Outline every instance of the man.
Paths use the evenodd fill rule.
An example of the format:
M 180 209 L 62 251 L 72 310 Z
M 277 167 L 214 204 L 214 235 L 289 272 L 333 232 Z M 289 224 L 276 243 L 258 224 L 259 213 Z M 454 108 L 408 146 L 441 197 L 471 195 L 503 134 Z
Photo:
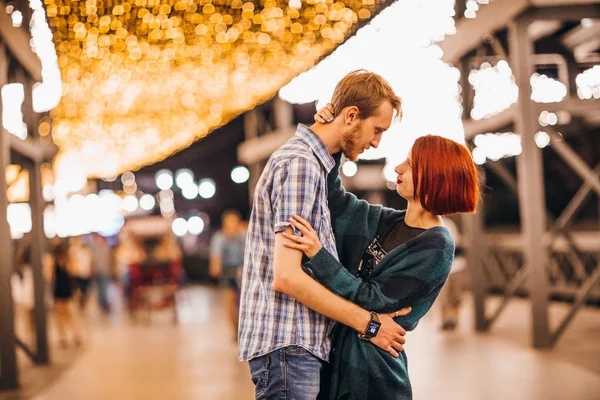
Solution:
M 245 235 L 241 222 L 241 214 L 236 210 L 226 210 L 222 215 L 222 228 L 212 238 L 210 248 L 210 263 L 209 267 L 210 273 L 213 278 L 221 278 L 222 285 L 226 287 L 226 292 L 228 307 L 228 312 L 233 324 L 236 340 L 237 338 L 238 315 L 239 293 L 238 274 L 243 264 L 244 255 Z
M 331 293 L 302 270 L 302 252 L 283 247 L 284 235 L 294 233 L 289 220 L 295 214 L 301 215 L 314 227 L 323 246 L 337 258 L 330 216 L 327 204 L 326 179 L 335 164 L 332 154 L 342 151 L 347 158 L 354 160 L 365 150 L 379 145 L 382 135 L 390 126 L 395 112 L 399 116 L 401 102 L 386 81 L 378 75 L 362 70 L 350 73 L 339 82 L 332 97 L 335 115 L 342 116 L 329 124 L 314 123 L 310 128 L 300 124 L 295 136 L 271 156 L 256 186 L 253 210 L 250 219 L 244 264 L 239 329 L 239 361 L 249 361 L 256 398 L 297 399 L 315 399 L 319 391 L 321 369 L 328 360 L 331 347 L 330 334 L 334 320 L 354 328 L 357 332 L 368 336 L 374 344 L 395 356 L 402 348 L 405 331 L 388 316 L 371 313 Z
M 110 282 L 110 272 L 112 268 L 112 251 L 105 237 L 104 237 L 97 233 L 92 233 L 92 238 L 93 240 L 91 249 L 93 257 L 93 268 L 98 290 L 98 300 L 101 310 L 107 315 L 110 311 L 109 288 Z

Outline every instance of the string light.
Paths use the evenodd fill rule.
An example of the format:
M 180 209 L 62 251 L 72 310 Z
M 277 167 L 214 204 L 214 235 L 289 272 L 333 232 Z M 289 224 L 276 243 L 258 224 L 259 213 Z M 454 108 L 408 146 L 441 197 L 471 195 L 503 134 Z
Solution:
M 120 2 L 91 0 L 46 0 L 46 10 L 52 30 L 63 81 L 63 96 L 59 105 L 51 111 L 53 137 L 61 152 L 58 162 L 67 154 L 76 153 L 79 167 L 89 176 L 111 176 L 158 161 L 204 137 L 213 129 L 226 123 L 234 116 L 268 99 L 295 76 L 309 68 L 354 32 L 359 21 L 368 19 L 382 7 L 384 0 L 326 2 L 321 0 L 244 2 L 236 0 L 226 2 L 206 0 L 133 0 Z
M 595 65 L 594 67 L 590 68 L 583 72 L 577 75 L 576 79 L 577 89 L 577 93 L 579 98 L 588 100 L 593 98 L 598 100 L 600 97 L 600 65 Z
M 239 184 L 247 182 L 250 176 L 249 170 L 246 167 L 242 166 L 237 166 L 232 170 L 231 174 L 231 178 L 233 182 Z
M 201 197 L 205 199 L 207 199 L 211 198 L 215 195 L 216 191 L 216 186 L 215 182 L 210 179 L 204 179 L 199 182 L 198 191 Z
M 349 177 L 353 177 L 357 173 L 358 167 L 356 163 L 351 161 L 347 161 L 343 164 L 342 168 L 342 172 L 345 176 Z
M 187 224 L 188 232 L 193 235 L 197 235 L 201 234 L 204 230 L 205 225 L 203 220 L 199 217 L 198 216 L 194 216 L 190 218 L 189 218 L 187 222 Z
M 185 219 L 181 218 L 177 218 L 173 221 L 172 225 L 172 229 L 174 234 L 179 237 L 183 237 L 188 231 L 188 223 Z
M 24 99 L 24 88 L 22 84 L 18 83 L 13 83 L 4 85 L 1 90 L 1 95 L 3 106 L 2 119 L 2 123 L 5 129 L 10 133 L 22 139 L 27 138 L 27 127 L 23 120 L 22 107 Z

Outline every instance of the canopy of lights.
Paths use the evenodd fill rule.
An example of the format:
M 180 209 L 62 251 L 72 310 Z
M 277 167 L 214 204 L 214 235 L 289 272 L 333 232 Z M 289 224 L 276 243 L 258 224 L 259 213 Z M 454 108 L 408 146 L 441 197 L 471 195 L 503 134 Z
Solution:
M 390 1 L 376 0 L 304 0 L 245 2 L 238 0 L 46 0 L 46 12 L 53 35 L 63 82 L 63 96 L 58 106 L 51 112 L 53 137 L 61 152 L 58 162 L 79 168 L 83 165 L 87 176 L 113 176 L 160 160 L 200 139 L 238 114 L 271 97 L 295 76 L 311 67 L 355 31 L 361 21 L 367 21 Z

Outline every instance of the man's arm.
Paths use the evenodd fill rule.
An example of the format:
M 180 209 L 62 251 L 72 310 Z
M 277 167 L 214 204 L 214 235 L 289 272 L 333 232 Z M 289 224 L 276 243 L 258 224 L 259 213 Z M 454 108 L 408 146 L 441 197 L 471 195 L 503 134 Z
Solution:
M 221 274 L 221 258 L 217 256 L 211 256 L 209 262 L 209 272 L 211 277 L 214 278 L 218 278 Z
M 336 295 L 306 274 L 302 269 L 301 265 L 302 253 L 296 250 L 287 248 L 283 245 L 285 239 L 281 232 L 276 234 L 274 254 L 274 289 L 296 299 L 309 308 L 317 312 L 352 328 L 363 334 L 370 320 L 370 312 Z M 397 357 L 405 341 L 405 330 L 388 315 L 380 315 L 381 327 L 376 337 L 371 340 L 375 345 Z M 289 235 L 293 234 L 292 228 L 288 227 L 284 231 Z
M 221 275 L 222 261 L 221 255 L 222 251 L 222 243 L 220 232 L 217 232 L 213 237 L 210 244 L 209 270 L 209 273 L 212 278 L 217 278 Z

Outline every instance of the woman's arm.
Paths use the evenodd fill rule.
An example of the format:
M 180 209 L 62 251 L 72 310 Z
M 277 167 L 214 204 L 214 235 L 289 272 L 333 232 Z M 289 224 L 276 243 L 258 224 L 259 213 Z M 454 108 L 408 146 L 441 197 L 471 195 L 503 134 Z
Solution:
M 330 253 L 322 247 L 317 234 L 307 221 L 296 215 L 290 222 L 301 232 L 303 236 L 289 235 L 284 235 L 288 240 L 284 245 L 290 248 L 303 251 L 311 260 L 303 265 L 310 269 L 315 278 L 327 288 L 342 297 L 358 305 L 377 312 L 388 312 L 409 306 L 427 294 L 433 286 L 437 285 L 441 277 L 444 281 L 444 249 L 411 245 L 410 251 L 405 247 L 388 256 L 379 267 L 379 272 L 366 282 L 350 272 Z
M 368 281 L 363 280 L 353 275 L 332 256 L 326 249 L 322 249 L 304 265 L 312 271 L 315 278 L 327 288 L 342 297 L 364 308 L 384 313 L 411 306 L 418 299 L 428 291 L 429 283 L 391 265 L 385 272 Z

